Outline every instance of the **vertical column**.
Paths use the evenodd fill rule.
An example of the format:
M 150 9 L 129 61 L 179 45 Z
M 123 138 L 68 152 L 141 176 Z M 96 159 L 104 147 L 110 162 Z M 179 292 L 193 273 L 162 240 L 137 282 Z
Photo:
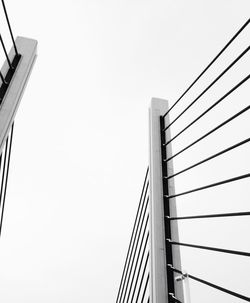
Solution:
M 171 237 L 178 240 L 178 230 L 176 222 L 170 226 L 169 222 L 165 220 L 165 215 L 166 209 L 168 209 L 168 215 L 176 216 L 175 200 L 168 201 L 164 201 L 164 190 L 166 190 L 165 185 L 167 186 L 168 195 L 174 193 L 174 185 L 173 181 L 167 183 L 163 183 L 163 174 L 164 172 L 162 164 L 163 157 L 162 150 L 162 121 L 161 117 L 168 109 L 168 104 L 166 100 L 152 98 L 151 105 L 149 112 L 149 123 L 150 173 L 150 259 L 151 283 L 150 288 L 151 296 L 151 303 L 169 303 L 169 292 L 173 292 L 174 284 L 173 275 L 172 277 L 172 282 L 167 274 L 167 263 L 170 257 L 170 262 L 177 266 L 180 266 L 180 253 L 177 246 L 177 250 L 172 250 L 172 248 L 166 247 L 166 233 L 165 228 L 171 227 Z M 177 285 L 174 291 L 175 295 L 178 299 L 183 301 L 183 293 L 181 285 Z M 170 163 L 166 165 L 167 174 L 174 170 Z M 166 156 L 171 157 L 171 146 L 168 146 L 166 150 Z M 167 141 L 171 137 L 169 132 L 164 137 Z

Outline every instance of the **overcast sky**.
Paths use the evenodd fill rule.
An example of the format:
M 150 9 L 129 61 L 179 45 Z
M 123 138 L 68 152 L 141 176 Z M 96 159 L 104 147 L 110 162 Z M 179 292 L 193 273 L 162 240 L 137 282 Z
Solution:
M 188 1 L 150 0 L 88 0 L 20 1 L 10 0 L 6 3 L 15 35 L 37 39 L 39 44 L 37 60 L 18 112 L 16 120 L 4 223 L 0 247 L 0 298 L 3 303 L 47 303 L 114 302 L 117 292 L 144 176 L 148 162 L 148 107 L 152 96 L 168 99 L 171 105 L 190 83 L 249 17 L 250 0 L 192 0 Z M 199 265 L 194 250 L 183 252 L 184 267 L 190 272 L 249 296 L 249 278 L 245 271 L 250 269 L 249 258 L 216 256 L 207 261 L 202 254 Z M 245 232 L 249 218 L 231 221 L 230 226 L 240 226 L 240 231 L 226 235 L 216 233 L 222 229 L 222 225 L 205 225 L 202 233 L 195 223 L 181 227 L 181 232 L 189 231 L 182 239 L 196 243 L 206 235 L 210 244 L 220 247 L 250 251 Z M 192 173 L 190 178 L 176 180 L 176 191 L 249 172 L 249 150 L 230 159 L 232 166 L 225 162 L 222 169 L 214 172 L 215 162 L 208 172 Z M 228 201 L 228 211 L 249 210 L 249 195 L 236 195 L 241 188 L 231 189 L 226 200 L 217 207 L 216 192 L 207 197 L 208 205 L 200 207 L 198 193 L 195 199 L 178 200 L 178 211 L 183 214 L 223 211 Z M 227 131 L 226 135 L 229 140 L 221 146 L 219 136 L 216 144 L 208 141 L 195 154 L 191 152 L 175 163 L 176 170 L 187 165 L 199 154 L 201 158 L 212 153 L 211 146 L 216 147 L 215 151 L 249 137 L 249 113 L 239 124 Z M 174 151 L 204 131 L 203 126 L 209 128 L 249 104 L 249 82 L 232 98 L 229 109 L 221 108 L 213 118 L 207 118 L 198 130 L 191 132 L 176 144 Z M 189 102 L 224 68 L 249 44 L 250 33 L 249 28 L 182 103 Z M 241 62 L 204 100 L 214 101 L 249 73 L 249 53 Z M 193 302 L 215 302 L 232 303 L 238 300 L 193 284 Z M 204 109 L 206 105 L 197 105 L 193 113 L 187 116 L 188 121 L 195 113 Z M 186 123 L 184 119 L 173 132 Z M 231 278 L 238 268 L 236 279 Z M 230 228 L 223 223 L 224 230 Z M 238 132 L 239 126 L 245 126 Z M 223 264 L 223 268 L 214 265 Z

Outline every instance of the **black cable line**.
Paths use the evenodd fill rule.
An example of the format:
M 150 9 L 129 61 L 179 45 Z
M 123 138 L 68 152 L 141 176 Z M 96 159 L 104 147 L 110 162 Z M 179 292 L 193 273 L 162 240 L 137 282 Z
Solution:
M 140 213 L 138 223 L 136 228 L 135 237 L 134 237 L 132 246 L 131 251 L 129 258 L 128 264 L 126 270 L 124 279 L 121 291 L 121 293 L 119 301 L 122 299 L 125 285 L 126 285 L 128 272 L 129 272 L 131 260 L 133 260 L 134 250 L 134 245 L 136 244 L 137 238 L 137 234 L 139 229 L 141 230 L 142 225 L 146 209 L 147 209 L 147 207 L 149 199 L 147 197 L 146 207 L 145 204 L 145 197 L 146 197 L 145 195 L 143 200 L 144 200 Z M 140 232 L 139 231 L 138 237 L 140 236 Z M 144 214 L 143 212 L 143 208 L 144 210 Z M 141 219 L 141 215 L 142 217 L 142 221 Z M 145 210 L 144 207 L 144 205 L 145 206 Z M 142 214 L 142 212 L 143 214 L 143 217 Z M 140 229 L 139 227 L 140 225 Z M 148 183 L 147 184 L 148 186 Z
M 3 203 L 1 216 L 0 227 L 0 236 L 1 238 L 2 227 L 4 211 L 5 207 L 5 203 L 7 187 L 8 182 L 9 168 L 11 152 L 12 144 L 13 135 L 14 125 L 14 121 L 12 124 L 10 136 L 10 140 L 8 156 L 7 167 L 6 177 L 5 182 L 4 194 L 3 199 Z M 8 146 L 7 142 L 6 140 L 6 143 Z
M 9 83 L 4 79 L 4 78 L 1 71 L 0 72 L 0 76 L 2 83 L 7 84 Z
M 204 284 L 221 291 L 223 292 L 231 295 L 246 301 L 249 302 L 250 302 L 250 298 L 235 292 L 212 283 L 197 277 L 190 274 L 188 274 L 188 277 L 199 282 Z M 182 271 L 179 270 L 175 268 L 171 265 L 169 265 L 167 266 L 175 272 L 183 275 Z
M 13 68 L 10 61 L 8 54 L 6 50 L 4 42 L 2 38 L 2 36 L 0 33 L 0 40 L 2 47 L 4 51 L 5 56 L 7 60 L 8 64 L 11 69 Z
M 2 177 L 3 173 L 2 169 L 1 171 L 2 167 L 2 156 L 3 152 L 1 150 L 0 161 L 0 179 Z M 0 199 L 0 209 L 1 207 L 1 198 Z M 2 189 L 2 186 L 1 187 Z M 0 196 L 1 197 L 1 194 Z
M 233 92 L 237 89 L 248 80 L 249 80 L 250 76 L 250 74 L 247 76 L 231 89 L 218 100 L 206 110 L 200 115 L 185 127 L 171 139 L 167 142 L 163 144 L 165 146 L 172 142 L 174 140 L 178 137 L 190 127 L 193 125 L 201 118 L 210 111 L 227 97 Z
M 184 246 L 189 247 L 201 249 L 208 250 L 225 253 L 244 256 L 250 257 L 250 253 L 246 252 L 238 251 L 234 250 L 224 249 L 213 247 L 198 245 L 173 241 L 169 239 L 165 239 L 172 245 Z
M 149 252 L 148 252 L 146 260 L 144 266 L 140 282 L 137 294 L 136 301 L 137 303 L 138 301 L 138 300 L 140 293 L 141 288 L 144 277 L 148 262 L 149 256 Z
M 143 259 L 146 249 L 148 241 L 149 235 L 149 233 L 147 233 L 146 239 L 145 241 L 143 250 L 142 255 L 141 255 L 141 251 L 144 238 L 146 229 L 145 227 L 143 234 L 141 242 L 138 253 L 136 261 L 134 268 L 133 273 L 130 284 L 130 288 L 129 289 L 127 298 L 126 303 L 128 303 L 134 280 L 134 279 L 136 272 L 138 264 L 140 257 L 141 256 L 141 260 Z M 136 283 L 134 287 L 136 288 Z M 146 224 L 145 226 L 147 226 Z
M 210 67 L 220 56 L 228 47 L 237 37 L 245 28 L 248 24 L 249 24 L 250 20 L 249 18 L 246 22 L 236 33 L 222 49 L 207 66 L 199 75 L 184 92 L 177 100 L 168 110 L 163 116 L 164 118 L 175 106 L 184 96 L 193 86 L 201 77 Z
M 180 196 L 192 193 L 198 191 L 199 191 L 213 187 L 229 183 L 237 181 L 243 179 L 248 178 L 250 177 L 250 173 L 242 175 L 232 178 L 228 179 L 214 183 L 200 187 L 186 191 L 181 193 L 168 196 L 166 194 L 165 197 L 167 197 L 169 199 Z
M 146 191 L 144 197 L 144 202 L 141 209 L 138 221 L 138 225 L 137 226 L 135 235 L 132 246 L 131 252 L 128 263 L 128 266 L 127 266 L 124 280 L 121 292 L 120 298 L 120 302 L 123 296 L 124 288 L 127 280 L 127 276 L 130 266 L 131 258 L 133 259 L 132 255 L 134 255 L 134 246 L 137 240 L 137 234 L 139 229 L 138 239 L 139 238 L 142 226 L 144 220 L 145 214 L 149 200 L 149 198 L 148 197 L 145 204 L 145 199 L 147 192 L 148 184 L 150 183 L 147 183 Z M 141 221 L 141 217 L 142 215 L 142 219 Z M 143 209 L 144 207 L 144 211 Z
M 147 278 L 147 279 L 145 284 L 142 296 L 141 301 L 141 303 L 143 303 L 143 302 L 147 288 L 149 280 L 149 272 Z
M 2 4 L 4 11 L 6 19 L 10 33 L 13 44 L 15 51 L 16 55 L 18 55 L 18 53 L 15 41 L 13 35 L 13 34 L 9 20 L 8 14 L 6 8 L 4 1 L 5 0 L 2 0 Z
M 120 283 L 117 297 L 116 302 L 117 303 L 120 294 L 121 288 L 123 281 L 124 276 L 126 267 L 127 267 L 128 257 L 129 259 L 130 250 L 132 242 L 132 240 L 134 236 L 137 223 L 138 215 L 139 217 L 139 212 L 142 201 L 142 199 L 148 176 L 149 171 L 149 167 L 148 166 L 146 172 L 145 176 L 144 181 L 140 198 L 139 203 L 139 207 L 138 205 L 136 216 L 133 227 L 129 245 L 126 257 L 125 264 L 123 270 L 122 277 Z
M 7 84 L 8 84 L 4 78 L 2 72 L 0 70 L 0 76 L 2 83 Z
M 172 156 L 167 159 L 162 160 L 166 162 L 167 162 L 171 160 L 188 149 L 196 144 L 211 134 L 227 124 L 235 119 L 250 109 L 250 106 L 247 106 L 240 111 L 223 122 L 196 140 L 194 141 L 190 144 Z
M 227 213 L 219 214 L 201 215 L 191 216 L 173 217 L 167 217 L 169 216 L 165 217 L 170 220 L 177 220 L 194 219 L 212 218 L 223 217 L 228 217 L 245 216 L 249 216 L 250 214 L 250 212 L 235 212 L 233 213 Z
M 1 209 L 2 198 L 4 190 L 4 181 L 5 175 L 6 165 L 7 153 L 8 143 L 9 137 L 7 137 L 5 144 L 4 156 L 3 167 L 1 178 L 2 178 L 1 183 L 0 198 L 0 207 Z
M 219 79 L 236 64 L 250 49 L 250 46 L 248 46 L 230 65 L 211 82 L 202 92 L 179 114 L 169 125 L 165 127 L 162 131 L 165 131 L 182 116 L 188 109 L 200 99 L 200 97 L 204 95 Z
M 141 234 L 144 221 L 147 208 L 146 206 L 143 216 L 143 217 L 137 239 L 135 248 L 133 252 L 133 255 L 131 265 L 129 271 L 128 277 L 126 283 L 123 299 L 123 303 L 125 299 L 127 294 L 127 291 L 130 279 L 132 272 L 133 267 L 136 256 L 138 246 L 140 239 Z M 145 235 L 148 222 L 149 218 L 149 213 L 147 216 L 145 226 L 144 224 L 143 236 Z M 142 239 L 143 241 L 143 238 Z M 122 296 L 121 297 L 122 299 Z
M 169 179 L 181 174 L 204 163 L 226 153 L 235 149 L 249 142 L 250 142 L 250 138 L 248 138 L 244 140 L 225 149 L 206 158 L 184 169 L 180 171 L 169 176 L 164 176 L 164 179 Z
M 131 299 L 132 300 L 129 302 L 133 302 L 134 297 L 138 281 L 141 270 L 141 268 L 143 261 L 144 258 L 142 257 L 140 262 L 136 278 L 133 291 Z M 146 251 L 143 251 L 143 257 L 145 252 Z M 148 239 L 149 234 L 148 232 L 147 239 Z M 145 263 L 146 265 L 147 263 L 147 259 Z M 146 248 L 146 244 L 145 246 L 144 250 Z

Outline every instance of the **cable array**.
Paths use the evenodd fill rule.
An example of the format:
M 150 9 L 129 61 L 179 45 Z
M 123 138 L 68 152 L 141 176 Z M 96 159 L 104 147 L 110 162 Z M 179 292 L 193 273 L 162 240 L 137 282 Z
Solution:
M 149 243 L 149 212 L 148 208 L 149 200 L 149 168 L 147 168 L 139 203 L 130 240 L 129 247 L 127 253 L 122 275 L 116 300 L 116 303 L 144 302 L 149 301 L 149 296 L 147 295 L 147 291 L 149 280 L 149 272 L 148 268 L 149 258 L 149 251 L 148 247 Z
M 216 247 L 194 243 L 187 243 L 178 239 L 174 239 L 171 231 L 173 222 L 193 220 L 197 223 L 201 220 L 211 220 L 218 218 L 243 217 L 250 216 L 250 211 L 225 212 L 184 216 L 172 215 L 170 204 L 175 203 L 175 199 L 181 196 L 191 195 L 196 192 L 201 192 L 221 186 L 226 186 L 235 182 L 239 182 L 250 177 L 250 172 L 218 181 L 175 193 L 171 189 L 171 182 L 177 177 L 216 159 L 220 160 L 226 155 L 240 148 L 246 147 L 250 142 L 250 137 L 248 136 L 231 144 L 217 151 L 190 165 L 187 165 L 175 173 L 169 170 L 169 165 L 174 164 L 171 161 L 191 148 L 197 146 L 201 141 L 205 140 L 218 131 L 225 128 L 234 121 L 237 121 L 250 110 L 250 104 L 244 107 L 230 115 L 226 116 L 225 120 L 216 124 L 209 130 L 203 133 L 197 138 L 191 141 L 185 146 L 173 154 L 169 154 L 170 145 L 209 113 L 210 113 L 219 105 L 226 103 L 228 97 L 236 93 L 241 87 L 246 85 L 250 77 L 250 74 L 247 75 L 236 84 L 219 97 L 212 101 L 212 104 L 179 131 L 171 139 L 168 132 L 177 121 L 192 108 L 194 104 L 201 101 L 202 97 L 217 83 L 249 53 L 250 46 L 246 47 L 239 55 L 235 56 L 229 65 L 225 68 L 176 116 L 172 122 L 165 123 L 171 111 L 183 98 L 226 50 L 239 36 L 247 27 L 250 22 L 250 18 L 243 25 L 181 95 L 160 119 L 161 162 L 162 176 L 162 186 L 163 190 L 162 194 L 164 214 L 166 271 L 167 290 L 168 302 L 183 303 L 178 296 L 178 290 L 176 286 L 177 281 L 176 276 L 177 273 L 183 277 L 187 275 L 182 272 L 181 268 L 174 267 L 175 261 L 175 251 L 172 247 L 186 247 L 202 251 L 211 251 L 235 256 L 250 257 L 250 253 L 245 251 L 235 250 L 228 248 Z M 152 274 L 149 269 L 150 249 L 150 233 L 149 224 L 150 218 L 149 199 L 149 169 L 148 167 L 145 177 L 135 220 L 125 262 L 117 296 L 116 303 L 147 303 L 151 302 L 149 291 L 150 274 Z M 250 298 L 243 295 L 190 274 L 188 274 L 189 278 L 208 286 L 243 300 L 250 302 Z
M 175 202 L 174 198 L 191 194 L 198 191 L 211 190 L 215 187 L 230 184 L 234 182 L 239 182 L 250 177 L 250 172 L 187 190 L 182 192 L 170 193 L 169 186 L 170 180 L 195 168 L 216 159 L 220 159 L 226 154 L 241 147 L 246 147 L 250 141 L 250 136 L 204 158 L 203 159 L 181 169 L 175 173 L 169 173 L 168 167 L 173 159 L 193 147 L 213 134 L 220 129 L 224 128 L 235 120 L 240 118 L 250 110 L 250 105 L 246 106 L 226 119 L 172 155 L 168 155 L 168 146 L 177 138 L 184 134 L 187 130 L 193 126 L 210 112 L 230 95 L 247 83 L 250 77 L 249 74 L 206 109 L 171 138 L 166 133 L 173 125 L 178 120 L 197 102 L 214 86 L 218 81 L 249 52 L 250 46 L 246 48 L 196 97 L 170 122 L 166 123 L 166 117 L 171 111 L 214 63 L 250 23 L 250 18 L 237 32 L 215 57 L 168 110 L 160 119 L 160 123 L 161 127 L 160 132 L 161 137 L 162 173 L 163 194 L 165 222 L 166 250 L 166 257 L 168 284 L 168 290 L 169 302 L 180 302 L 175 293 L 175 283 L 177 283 L 174 277 L 174 273 L 178 273 L 184 275 L 182 270 L 174 267 L 173 245 L 179 247 L 183 246 L 196 249 L 203 251 L 211 251 L 238 256 L 250 257 L 250 252 L 228 249 L 230 248 L 222 248 L 183 242 L 172 238 L 171 229 L 171 222 L 183 220 L 200 220 L 218 218 L 241 217 L 250 215 L 250 211 L 240 212 L 231 212 L 183 216 L 171 216 L 170 211 L 170 204 Z M 228 294 L 246 301 L 250 302 L 250 298 L 233 291 L 217 285 L 195 276 L 188 274 L 188 277 L 199 282 Z
M 169 113 L 179 102 L 187 93 L 196 83 L 207 71 L 217 60 L 232 43 L 240 34 L 248 25 L 250 22 L 250 17 L 246 22 L 236 33 L 221 50 L 212 60 L 206 67 L 198 76 L 190 85 L 182 94 L 174 103 L 169 109 L 163 116 L 164 117 L 168 115 Z

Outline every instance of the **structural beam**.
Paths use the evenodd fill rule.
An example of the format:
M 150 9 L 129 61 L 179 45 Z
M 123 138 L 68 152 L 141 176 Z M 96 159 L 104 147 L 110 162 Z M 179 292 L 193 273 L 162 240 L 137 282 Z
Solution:
M 149 130 L 150 178 L 150 273 L 150 291 L 151 303 L 169 303 L 169 294 L 167 273 L 166 254 L 169 254 L 166 250 L 165 222 L 164 213 L 163 186 L 161 140 L 161 134 L 160 119 L 168 109 L 168 102 L 165 100 L 154 98 L 153 97 L 149 111 Z M 183 288 L 182 283 L 175 283 L 175 296 L 183 302 Z M 181 268 L 180 263 L 180 252 L 178 246 L 173 249 L 173 263 L 177 265 Z M 178 231 L 177 222 L 171 222 L 171 232 L 173 237 L 178 239 Z M 170 206 L 170 215 L 175 217 L 177 215 L 176 211 L 175 200 L 173 199 Z M 169 179 L 169 190 L 170 194 L 174 194 L 174 181 Z M 173 168 L 171 163 L 168 163 L 168 174 L 173 174 Z M 171 157 L 171 143 L 167 148 L 167 155 Z M 170 140 L 170 132 L 167 130 L 167 139 Z
M 3 100 L 0 107 L 0 154 L 2 150 L 6 139 L 8 135 L 13 122 L 24 91 L 26 85 L 34 63 L 36 58 L 37 46 L 37 41 L 35 40 L 22 37 L 17 37 L 15 41 L 18 52 L 21 56 L 21 58 L 6 92 Z M 3 66 L 1 70 L 2 74 L 5 75 L 9 68 L 7 60 Z M 9 57 L 12 61 L 15 55 L 15 50 L 13 46 L 9 53 Z

